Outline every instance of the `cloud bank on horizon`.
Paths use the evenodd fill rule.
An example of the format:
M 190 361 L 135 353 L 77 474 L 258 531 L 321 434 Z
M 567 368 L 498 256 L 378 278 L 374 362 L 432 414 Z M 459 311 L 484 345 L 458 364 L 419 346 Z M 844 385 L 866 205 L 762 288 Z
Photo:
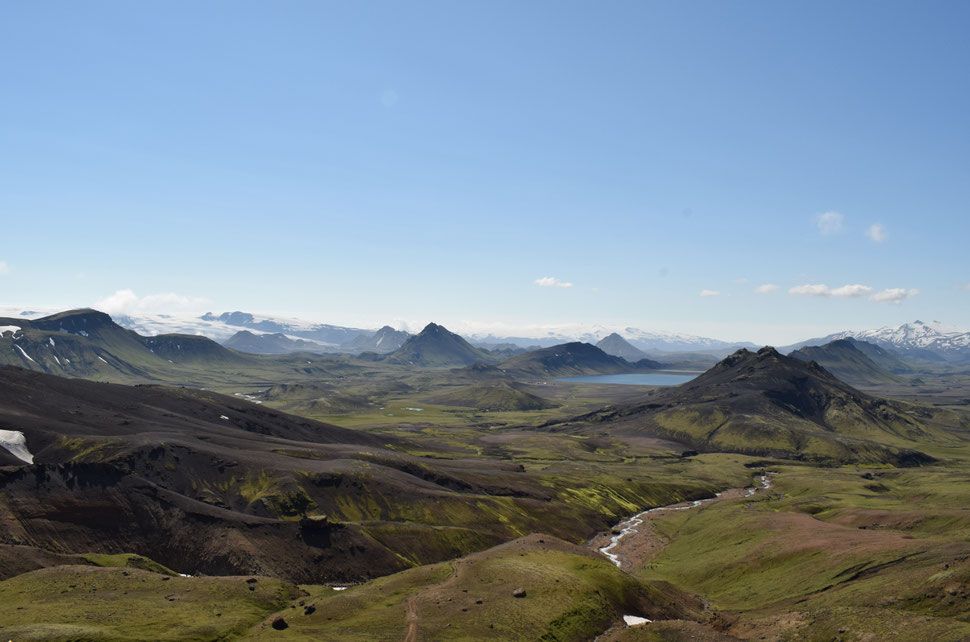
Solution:
M 170 293 L 153 294 L 140 297 L 131 289 L 124 289 L 97 300 L 92 304 L 93 308 L 113 316 L 125 316 L 133 314 L 186 313 L 192 313 L 200 311 L 204 305 L 211 303 L 209 299 L 202 297 L 191 297 Z

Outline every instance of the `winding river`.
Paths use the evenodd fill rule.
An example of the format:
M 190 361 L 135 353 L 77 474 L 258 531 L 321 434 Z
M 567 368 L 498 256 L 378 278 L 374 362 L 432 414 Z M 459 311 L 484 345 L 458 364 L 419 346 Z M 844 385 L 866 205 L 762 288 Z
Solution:
M 688 510 L 704 504 L 717 501 L 727 496 L 750 496 L 761 489 L 767 489 L 771 487 L 771 473 L 767 473 L 758 477 L 760 486 L 750 487 L 743 489 L 732 489 L 718 493 L 712 498 L 674 504 L 649 509 L 635 515 L 617 524 L 613 530 L 619 529 L 618 533 L 611 537 L 609 543 L 605 546 L 597 548 L 605 556 L 623 571 L 625 559 L 621 553 L 613 552 L 616 547 L 620 545 L 625 538 L 640 532 L 638 528 L 642 525 L 647 515 L 651 513 L 679 510 Z
M 707 503 L 712 503 L 729 497 L 750 497 L 760 490 L 771 488 L 772 484 L 771 477 L 776 473 L 768 472 L 758 478 L 759 485 L 754 487 L 730 489 L 717 494 L 712 498 L 674 504 L 654 508 L 643 511 L 617 524 L 613 530 L 620 529 L 618 533 L 611 537 L 608 544 L 597 549 L 601 553 L 608 558 L 620 569 L 626 571 L 634 565 L 622 553 L 613 551 L 619 546 L 626 546 L 630 543 L 629 538 L 640 533 L 639 527 L 643 525 L 649 514 L 678 510 L 688 510 Z M 622 624 L 618 628 L 642 626 L 651 622 L 648 618 L 636 615 L 622 615 Z M 596 637 L 597 641 L 617 627 L 613 626 L 607 632 Z M 660 547 L 655 547 L 658 553 Z

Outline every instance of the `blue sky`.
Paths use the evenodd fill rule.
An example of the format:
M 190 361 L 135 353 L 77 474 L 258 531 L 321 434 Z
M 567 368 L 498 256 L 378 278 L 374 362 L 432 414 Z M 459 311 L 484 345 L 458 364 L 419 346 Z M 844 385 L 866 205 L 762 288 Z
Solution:
M 247 310 L 353 325 L 403 319 L 514 324 L 613 323 L 777 344 L 840 329 L 878 327 L 922 318 L 970 328 L 970 73 L 970 5 L 964 2 L 299 2 L 5 3 L 0 14 L 0 304 L 75 308 L 129 289 L 163 312 Z

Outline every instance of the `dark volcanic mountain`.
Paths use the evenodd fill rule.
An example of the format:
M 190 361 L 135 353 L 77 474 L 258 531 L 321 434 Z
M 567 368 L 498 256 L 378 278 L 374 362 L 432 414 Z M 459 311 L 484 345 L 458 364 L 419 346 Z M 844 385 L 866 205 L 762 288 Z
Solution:
M 597 342 L 596 346 L 608 354 L 614 356 L 620 357 L 632 363 L 648 358 L 647 354 L 632 345 L 617 333 L 613 333 Z
M 754 353 L 741 349 L 699 377 L 680 386 L 652 391 L 639 403 L 601 410 L 576 420 L 597 423 L 588 430 L 609 430 L 656 435 L 674 439 L 702 451 L 733 452 L 822 461 L 889 463 L 897 465 L 920 465 L 933 459 L 916 449 L 922 442 L 954 442 L 959 438 L 946 429 L 967 427 L 947 425 L 947 415 L 934 409 L 868 396 L 836 378 L 817 364 L 786 357 L 769 347 Z
M 387 354 L 393 352 L 399 348 L 412 336 L 408 333 L 396 330 L 389 326 L 384 326 L 372 335 L 361 335 L 349 342 L 342 345 L 342 349 L 353 353 L 370 352 L 381 354 Z
M 599 507 L 572 507 L 560 501 L 544 479 L 508 462 L 414 457 L 387 448 L 405 449 L 407 444 L 390 435 L 371 435 L 278 412 L 240 398 L 184 388 L 126 386 L 63 378 L 11 367 L 1 367 L 0 380 L 0 542 L 39 552 L 86 553 L 138 553 L 186 574 L 266 574 L 298 582 L 346 581 L 386 574 L 414 565 L 447 559 L 511 539 L 522 532 L 541 531 L 585 538 L 613 522 Z M 19 435 L 24 434 L 27 453 L 17 457 Z
M 639 367 L 644 369 L 660 366 L 654 362 L 649 362 L 636 366 L 619 357 L 610 355 L 599 348 L 588 343 L 574 342 L 531 351 L 511 358 L 501 363 L 498 367 L 514 376 L 557 377 L 580 375 L 631 373 Z
M 359 531 L 318 520 L 301 522 L 294 519 L 309 511 L 334 515 L 338 498 L 323 499 L 339 469 L 351 473 L 354 453 L 381 452 L 377 440 L 365 434 L 264 409 L 247 401 L 189 389 L 103 384 L 4 367 L 0 369 L 0 429 L 24 433 L 34 465 L 0 471 L 0 491 L 6 499 L 1 509 L 0 541 L 65 552 L 137 552 L 185 572 L 213 574 L 269 572 L 294 578 L 346 574 L 350 567 L 338 559 L 358 546 L 372 551 L 376 564 L 397 567 L 390 552 L 375 549 Z M 307 492 L 291 470 L 296 462 L 310 474 Z M 345 461 L 351 466 L 314 461 L 315 456 Z M 330 571 L 313 567 L 326 558 L 333 565 Z M 308 459 L 294 460 L 287 452 L 314 454 Z
M 429 323 L 419 334 L 411 337 L 398 349 L 387 356 L 386 361 L 393 363 L 433 367 L 456 366 L 467 366 L 479 361 L 488 363 L 495 361 L 494 355 L 474 347 L 461 337 L 434 323 Z
M 841 380 L 853 385 L 870 385 L 886 383 L 900 383 L 903 379 L 879 366 L 856 347 L 861 343 L 845 339 L 830 342 L 822 346 L 807 346 L 792 352 L 789 356 L 802 361 L 814 361 Z M 881 351 L 876 345 L 871 347 Z
M 334 348 L 325 346 L 319 343 L 300 339 L 292 339 L 281 333 L 263 334 L 256 334 L 247 330 L 241 330 L 225 341 L 223 345 L 234 350 L 255 354 L 288 354 L 298 352 L 310 352 L 321 353 L 335 350 Z

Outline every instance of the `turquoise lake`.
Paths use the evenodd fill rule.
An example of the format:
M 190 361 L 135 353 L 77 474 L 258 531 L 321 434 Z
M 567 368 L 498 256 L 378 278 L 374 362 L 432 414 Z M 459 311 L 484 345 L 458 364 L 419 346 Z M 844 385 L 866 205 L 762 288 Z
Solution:
M 556 379 L 556 381 L 612 384 L 654 386 L 672 386 L 682 384 L 695 378 L 698 374 L 654 372 L 654 373 L 619 374 L 605 375 L 597 375 L 570 377 Z

